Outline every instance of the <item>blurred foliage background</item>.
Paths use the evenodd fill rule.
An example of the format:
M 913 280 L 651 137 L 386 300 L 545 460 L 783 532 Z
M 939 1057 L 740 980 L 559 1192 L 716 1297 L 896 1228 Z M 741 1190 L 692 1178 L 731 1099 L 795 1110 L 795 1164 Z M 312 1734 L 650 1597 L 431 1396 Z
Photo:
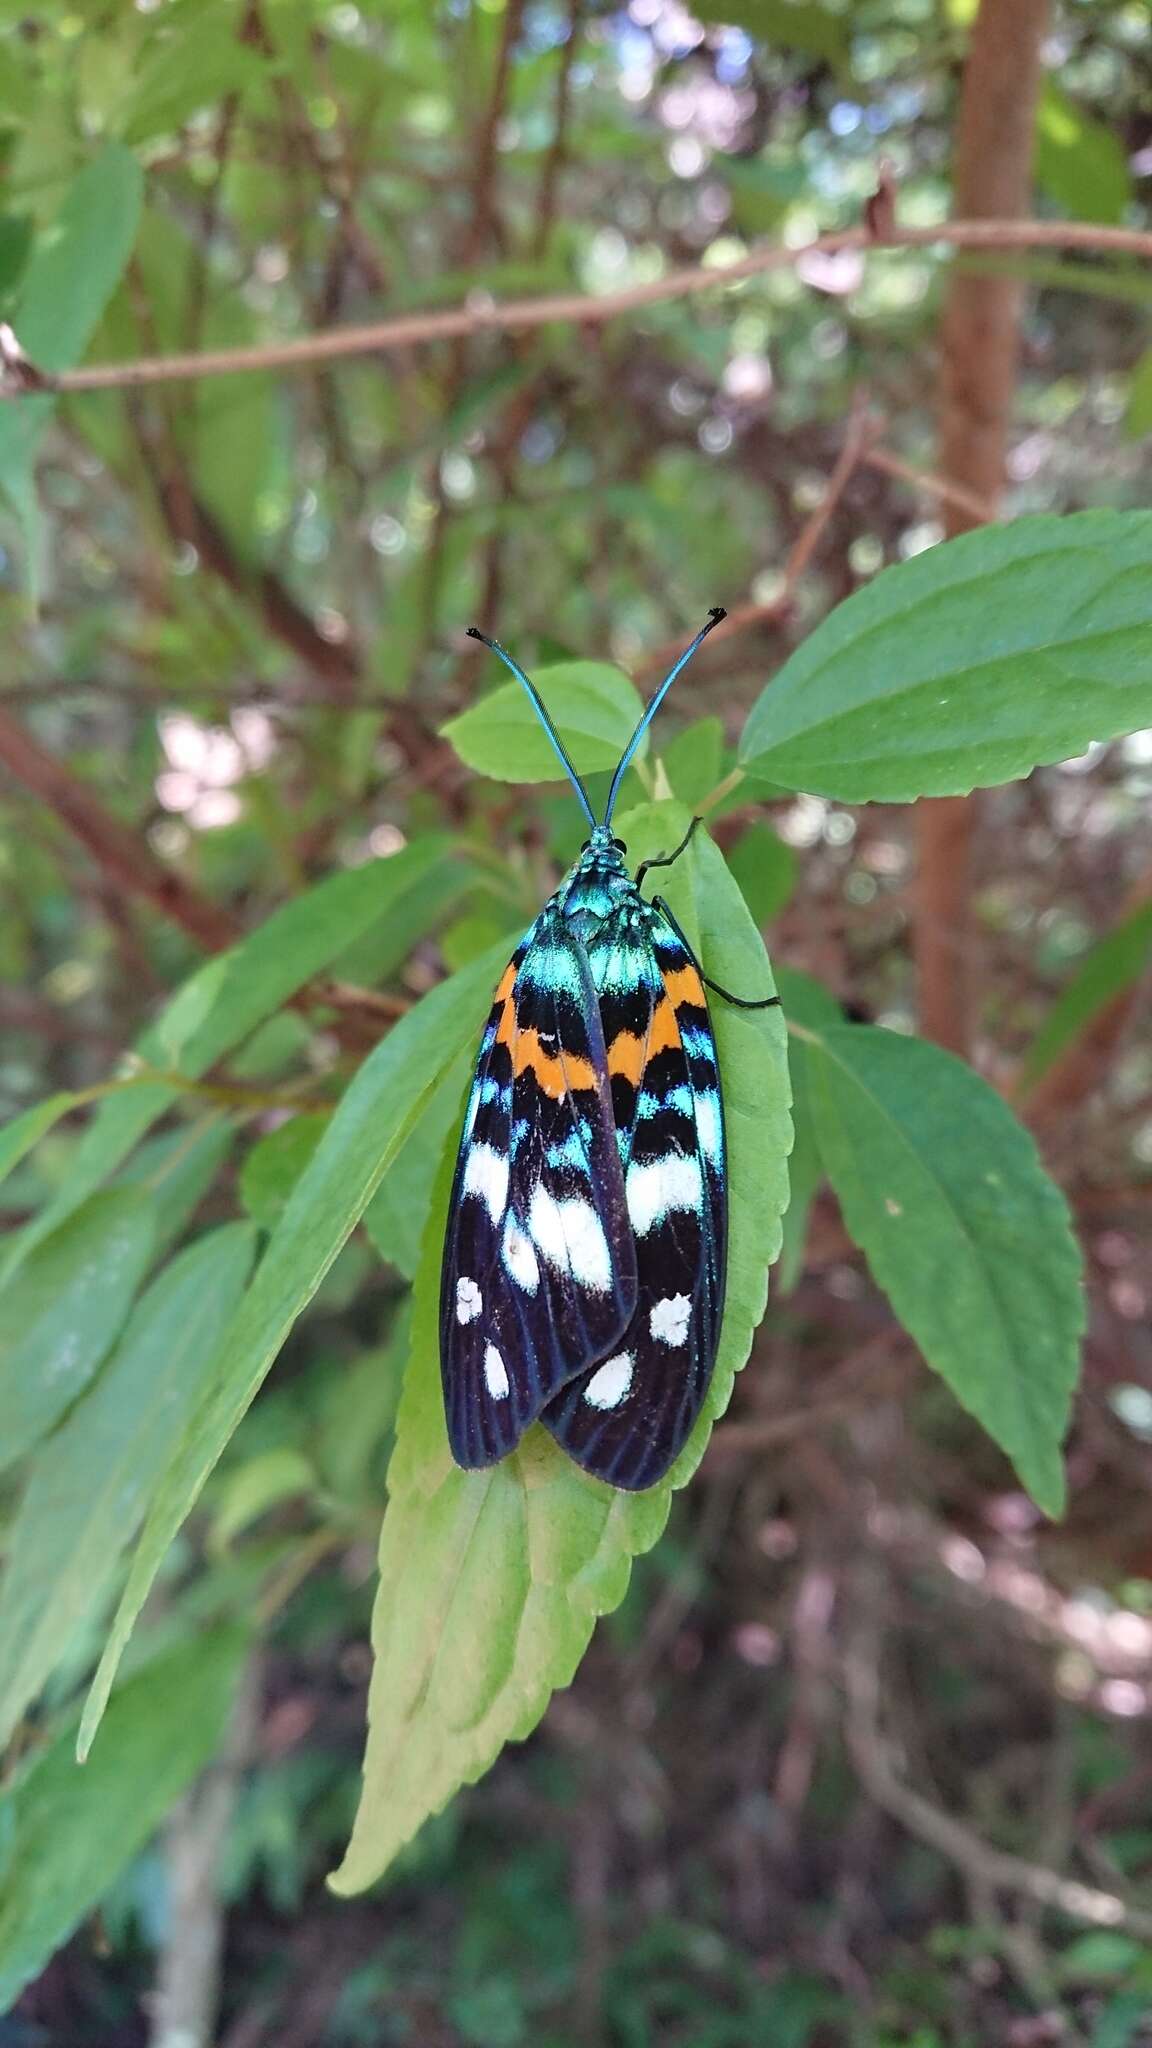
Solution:
M 733 612 L 663 716 L 669 774 L 690 801 L 718 782 L 749 704 L 812 622 L 877 572 L 998 507 L 940 463 L 939 338 L 948 276 L 1014 279 L 1021 313 L 1001 515 L 1147 503 L 1152 392 L 1148 266 L 1036 250 L 949 260 L 940 248 L 819 253 L 721 290 L 656 301 L 617 321 L 488 326 L 491 302 L 546 292 L 604 294 L 738 258 L 758 236 L 796 244 L 894 205 L 904 226 L 932 227 L 953 212 L 956 119 L 976 10 L 970 0 L 630 0 L 166 0 L 42 7 L 0 5 L 0 292 L 11 309 L 69 205 L 74 331 L 25 307 L 18 340 L 41 367 L 252 345 L 463 302 L 475 331 L 350 360 L 25 401 L 0 413 L 5 673 L 0 689 L 0 1114 L 101 1081 L 174 982 L 319 878 L 449 836 L 399 916 L 338 960 L 322 1021 L 285 1009 L 229 1071 L 234 1094 L 167 1128 L 132 1168 L 171 1195 L 171 1226 L 275 1215 L 309 1142 L 258 1090 L 354 1063 L 399 1006 L 533 912 L 581 834 L 571 796 L 472 777 L 439 732 L 490 680 L 463 628 L 475 619 L 527 662 L 610 656 L 648 686 L 711 603 Z M 0 2023 L 4 2048 L 175 2048 L 173 1996 L 226 2048 L 420 2042 L 422 2047 L 951 2048 L 1152 2043 L 1151 1810 L 1152 1064 L 1139 977 L 1149 950 L 1151 734 L 1141 733 L 980 800 L 958 909 L 925 887 L 912 812 L 742 789 L 715 829 L 780 962 L 819 974 L 855 1015 L 909 1029 L 932 1001 L 933 941 L 945 923 L 973 1061 L 1022 1104 L 1075 1211 L 1091 1269 L 1091 1323 L 1064 1525 L 1045 1525 L 997 1454 L 925 1375 L 820 1192 L 697 1482 L 539 1732 L 427 1828 L 387 1885 L 351 1904 L 325 1894 L 357 1797 L 373 1565 L 416 1224 L 393 1183 L 331 1271 L 167 1566 L 153 1627 L 257 1609 L 267 1622 L 217 1769 L 123 1869 L 111 1844 L 104 1902 Z M 1059 0 L 1040 24 L 1032 213 L 1145 227 L 1152 160 L 1152 20 L 1141 0 Z M 3 1186 L 7 1227 L 69 1182 L 79 1134 L 64 1123 Z M 1118 921 L 1122 939 L 1051 1059 L 1024 1064 L 1058 998 Z M 78 1637 L 46 1707 L 68 1699 L 99 1638 Z M 1101 1925 L 1072 1880 L 1129 1903 Z M 985 1 L 1011 43 L 1027 9 Z

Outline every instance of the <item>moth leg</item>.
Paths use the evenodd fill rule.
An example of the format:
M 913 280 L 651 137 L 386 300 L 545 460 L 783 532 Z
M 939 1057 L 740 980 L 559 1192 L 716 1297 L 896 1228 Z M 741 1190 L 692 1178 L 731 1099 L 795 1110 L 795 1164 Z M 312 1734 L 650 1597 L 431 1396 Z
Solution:
M 680 857 L 687 848 L 701 820 L 699 816 L 693 816 L 688 829 L 681 842 L 670 854 L 644 861 L 640 864 L 635 877 L 635 885 L 638 889 L 645 875 L 650 870 L 671 865 Z
M 761 999 L 744 999 L 730 992 L 704 974 L 701 965 L 668 903 L 661 895 L 651 899 L 667 919 L 696 968 L 704 985 L 734 1007 L 750 1010 L 757 1010 L 781 1005 L 779 995 Z M 657 865 L 665 863 L 650 863 L 647 865 Z

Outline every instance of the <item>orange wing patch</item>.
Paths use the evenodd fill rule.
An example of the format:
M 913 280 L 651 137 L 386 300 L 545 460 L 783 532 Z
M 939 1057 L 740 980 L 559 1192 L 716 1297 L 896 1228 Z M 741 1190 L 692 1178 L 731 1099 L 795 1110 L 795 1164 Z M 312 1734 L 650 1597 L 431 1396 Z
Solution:
M 609 1077 L 620 1075 L 638 1088 L 647 1062 L 663 1050 L 677 1049 L 682 1043 L 673 1005 L 666 995 L 660 998 L 653 1011 L 647 1033 L 642 1037 L 629 1032 L 619 1032 L 607 1049 Z M 678 975 L 667 978 L 666 987 L 682 977 Z
M 686 1005 L 702 1008 L 707 1008 L 702 982 L 695 966 L 690 963 L 664 976 L 666 994 L 676 1010 Z
M 545 1049 L 535 1026 L 519 1031 L 513 1042 L 513 1074 L 531 1071 L 538 1085 L 544 1093 L 555 1099 L 561 1099 L 568 1091 L 595 1090 L 597 1077 L 592 1063 L 581 1055 L 560 1055 Z

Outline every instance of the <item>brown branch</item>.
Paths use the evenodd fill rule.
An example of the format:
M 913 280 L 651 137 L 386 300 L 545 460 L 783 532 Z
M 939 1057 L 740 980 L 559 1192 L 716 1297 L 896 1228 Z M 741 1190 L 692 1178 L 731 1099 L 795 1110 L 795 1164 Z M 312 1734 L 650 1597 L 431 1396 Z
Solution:
M 555 221 L 560 180 L 567 157 L 572 72 L 581 38 L 583 0 L 569 0 L 567 32 L 560 54 L 559 68 L 556 81 L 552 136 L 543 166 L 537 199 L 535 227 L 531 254 L 540 261 L 547 252 Z
M 0 708 L 0 765 L 47 806 L 69 833 L 84 846 L 110 884 L 127 899 L 141 899 L 210 953 L 221 952 L 244 938 L 244 931 L 228 911 L 213 902 L 156 855 L 145 837 L 114 816 L 85 781 L 45 749 L 15 720 Z M 316 1006 L 336 1011 L 343 1021 L 337 1032 L 349 1050 L 363 1050 L 376 1040 L 384 1018 L 394 1018 L 410 1007 L 406 999 L 337 982 L 316 981 L 291 999 L 290 1007 L 307 1012 Z
M 413 313 L 272 343 L 85 366 L 47 379 L 44 388 L 62 393 L 131 387 L 262 370 L 289 369 L 486 333 L 531 331 L 552 323 L 596 326 L 645 307 L 726 288 L 772 271 L 794 268 L 813 254 L 857 250 L 870 255 L 880 251 L 942 247 L 997 250 L 1055 248 L 1152 258 L 1152 232 L 1090 223 L 1003 219 L 968 219 L 922 228 L 897 228 L 880 237 L 861 227 L 832 231 L 802 245 L 765 244 L 728 265 L 685 268 L 656 280 L 604 294 L 558 294 L 498 303 L 474 293 L 459 307 Z M 23 393 L 0 378 L 0 399 L 18 399 Z
M 972 33 L 964 75 L 956 146 L 955 203 L 959 212 L 1027 225 L 1036 109 L 1042 74 L 1042 44 L 1049 18 L 1049 0 L 983 0 Z M 953 268 L 941 329 L 940 472 L 952 485 L 974 494 L 994 517 L 1003 489 L 1006 443 L 1015 389 L 1023 292 L 1018 279 Z M 921 1028 L 928 1037 L 962 1056 L 968 1054 L 973 990 L 966 959 L 969 932 L 972 844 L 979 803 L 975 798 L 939 798 L 920 802 L 916 818 L 918 847 L 917 910 L 913 933 Z M 944 505 L 945 530 L 950 537 L 981 523 L 952 497 Z
M 238 554 L 219 522 L 196 494 L 182 466 L 173 439 L 160 434 L 146 413 L 144 401 L 132 402 L 133 423 L 153 482 L 162 517 L 173 539 L 195 549 L 201 565 L 243 601 L 256 607 L 269 634 L 294 654 L 320 682 L 331 699 L 343 703 L 354 690 L 361 673 L 361 654 L 351 639 L 328 640 L 272 569 L 247 563 Z
M 14 719 L 0 709 L 0 761 L 14 778 L 46 804 L 122 893 L 149 901 L 162 916 L 180 926 L 195 942 L 211 953 L 225 949 L 243 935 L 229 913 L 206 897 L 154 853 L 147 840 L 117 819 L 79 776 L 45 749 Z
M 475 262 L 496 229 L 496 179 L 500 127 L 505 113 L 514 50 L 521 31 L 525 0 L 506 0 L 491 90 L 477 133 L 473 157 L 470 218 L 460 247 L 460 262 L 465 266 Z

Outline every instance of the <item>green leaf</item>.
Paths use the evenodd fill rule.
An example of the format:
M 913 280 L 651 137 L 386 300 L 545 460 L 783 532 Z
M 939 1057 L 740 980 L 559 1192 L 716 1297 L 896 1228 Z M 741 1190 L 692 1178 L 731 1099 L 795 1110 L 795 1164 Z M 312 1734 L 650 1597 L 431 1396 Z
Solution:
M 1022 1061 L 1020 1080 L 1023 1087 L 1030 1087 L 1047 1071 L 1073 1041 L 1082 1036 L 1099 1012 L 1140 978 L 1152 957 L 1152 900 L 1136 909 L 1085 955 L 1075 975 L 1058 996 Z
M 652 1547 L 664 1527 L 672 1489 L 692 1476 L 762 1315 L 786 1194 L 790 1132 L 783 1024 L 780 1011 L 742 1012 L 715 1001 L 713 1013 L 724 1085 L 730 1176 L 730 1236 L 725 1317 L 712 1389 L 697 1429 L 669 1478 L 644 1494 L 619 1493 L 581 1472 L 539 1427 L 531 1429 L 514 1455 L 489 1471 L 463 1473 L 451 1461 L 444 1427 L 438 1356 L 439 1268 L 451 1172 L 450 1141 L 433 1206 L 414 1298 L 413 1333 L 381 1538 L 380 1579 L 373 1632 L 376 1656 L 363 1796 L 347 1858 L 331 1881 L 337 1892 L 352 1893 L 373 1882 L 428 1816 L 438 1811 L 457 1788 L 478 1778 L 506 1743 L 530 1733 L 554 1688 L 570 1683 L 599 1615 L 617 1606 L 626 1589 L 633 1557 Z M 669 875 L 667 893 L 689 935 L 699 939 L 708 972 L 741 994 L 769 993 L 772 983 L 761 941 L 716 848 L 699 833 Z M 637 862 L 677 843 L 689 821 L 683 806 L 648 805 L 623 819 L 620 830 Z
M 1072 217 L 1114 224 L 1120 222 L 1133 192 L 1125 150 L 1111 127 L 1082 111 L 1048 75 L 1044 82 L 1037 111 L 1035 178 L 1046 195 Z
M 105 1739 L 93 1764 L 81 1771 L 74 1761 L 75 1716 L 32 1758 L 0 1798 L 0 2009 L 8 2010 L 20 1991 L 92 1908 L 149 1837 L 172 1803 L 212 1758 L 222 1735 L 246 1649 L 245 1633 L 233 1627 L 200 1636 L 155 1660 L 118 1690 L 108 1712 Z
M 1138 439 L 1152 431 L 1152 349 L 1147 349 L 1139 359 L 1131 373 L 1124 422 L 1126 434 L 1133 439 Z
M 1107 511 L 1029 518 L 963 535 L 882 572 L 823 621 L 778 673 L 748 715 L 740 761 L 790 788 L 811 790 L 845 802 L 910 800 L 923 795 L 960 794 L 1026 774 L 1035 766 L 1078 755 L 1091 743 L 1152 725 L 1152 513 Z
M 849 52 L 849 29 L 847 16 L 834 14 L 819 5 L 803 4 L 803 0 L 707 0 L 692 9 L 698 20 L 739 27 L 767 45 L 821 59 L 837 69 L 846 64 Z
M 450 1131 L 460 1132 L 464 1089 L 475 1059 L 475 1048 L 467 1045 L 429 1099 L 426 1108 L 399 1151 L 365 1213 L 364 1226 L 377 1252 L 409 1280 L 415 1276 L 432 1200 L 434 1180 Z
M 15 1283 L 0 1296 L 0 1413 L 3 1417 L 0 1469 L 12 1464 L 49 1431 L 84 1388 L 118 1335 L 153 1250 L 155 1224 L 152 1204 L 143 1192 L 127 1189 L 93 1196 L 31 1254 Z
M 289 1445 L 282 1445 L 254 1455 L 227 1474 L 212 1525 L 211 1542 L 214 1552 L 226 1551 L 233 1541 L 272 1507 L 298 1495 L 314 1493 L 316 1486 L 316 1470 L 303 1452 Z
M 723 771 L 724 729 L 720 718 L 711 717 L 699 719 L 678 734 L 660 750 L 660 763 L 672 795 L 692 808 L 702 802 L 720 780 Z
M 84 1098 L 62 1091 L 44 1099 L 8 1122 L 0 1132 L 0 1182 L 4 1179 L 35 1146 L 48 1130 Z
M 1044 1171 L 1032 1140 L 994 1091 L 966 1065 L 926 1042 L 869 1027 L 842 1024 L 810 1034 L 801 1047 L 817 1140 L 848 1229 L 924 1357 L 1012 1460 L 1023 1483 L 1046 1514 L 1059 1515 L 1064 1497 L 1061 1447 L 1078 1372 L 1084 1314 L 1080 1255 L 1063 1197 Z
M 573 661 L 542 669 L 533 680 L 580 774 L 614 769 L 642 715 L 643 703 L 633 683 L 619 671 L 603 663 Z M 479 773 L 506 782 L 555 782 L 564 773 L 523 687 L 516 681 L 501 686 L 441 729 L 464 762 Z
M 335 1112 L 315 1154 L 295 1186 L 250 1287 L 212 1363 L 203 1395 L 160 1487 L 141 1536 L 109 1640 L 86 1705 L 81 1734 L 82 1755 L 91 1745 L 125 1644 L 168 1547 L 261 1384 L 297 1318 L 314 1295 L 447 1066 L 479 1030 L 477 1016 L 510 949 L 504 946 L 433 990 L 398 1023 L 364 1063 Z
M 293 1189 L 312 1157 L 330 1120 L 325 1114 L 297 1114 L 257 1141 L 248 1154 L 240 1173 L 240 1196 L 247 1213 L 265 1230 L 271 1230 L 279 1220 Z
M 251 1264 L 256 1234 L 246 1225 L 230 1224 L 206 1236 L 177 1257 L 143 1295 L 103 1372 L 40 1452 L 11 1530 L 0 1592 L 0 1748 L 67 1650 L 75 1633 L 99 1610 L 112 1583 L 118 1558 L 139 1524 L 156 1483 L 169 1461 L 228 1318 L 239 1299 Z
M 143 1144 L 116 1177 L 116 1186 L 143 1187 L 151 1197 L 155 1222 L 154 1257 L 158 1258 L 175 1244 L 211 1186 L 233 1143 L 234 1127 L 219 1114 L 202 1120 L 198 1127 L 186 1125 Z
M 161 32 L 148 54 L 119 112 L 125 141 L 135 144 L 172 132 L 201 109 L 242 90 L 262 73 L 265 60 L 259 49 L 236 38 L 236 10 L 232 6 L 206 9 L 191 18 L 187 14 L 171 29 L 161 21 Z
M 793 892 L 797 870 L 796 855 L 766 822 L 756 822 L 742 835 L 728 856 L 730 870 L 740 886 L 753 917 L 759 925 L 770 922 L 787 903 Z
M 793 1037 L 789 1043 L 794 1141 L 789 1161 L 789 1201 L 783 1220 L 782 1242 L 776 1272 L 777 1286 L 787 1295 L 795 1289 L 803 1270 L 812 1202 L 825 1177 L 810 1106 L 807 1068 L 801 1042 Z M 777 968 L 776 979 L 788 1027 L 801 1024 L 814 1029 L 842 1024 L 845 1019 L 838 1003 L 819 981 L 793 969 Z
M 445 859 L 446 839 L 431 836 L 385 860 L 339 873 L 281 907 L 243 941 L 204 964 L 180 989 L 137 1046 L 137 1057 L 150 1068 L 197 1079 L 239 1045 L 254 1030 L 365 933 L 403 913 L 409 892 L 421 890 L 429 869 Z M 179 1088 L 165 1083 L 144 1083 L 104 1100 L 76 1154 L 66 1187 L 19 1236 L 0 1274 L 1 1282 L 27 1252 L 112 1173 L 158 1117 L 179 1098 Z
M 119 144 L 109 142 L 75 180 L 53 227 L 39 237 L 24 269 L 12 322 L 21 347 L 35 367 L 55 374 L 78 363 L 128 260 L 137 231 L 143 180 L 134 156 Z M 21 518 L 30 544 L 35 538 L 35 499 L 33 472 L 36 448 L 56 401 L 49 395 L 27 397 L 0 407 L 0 485 Z

